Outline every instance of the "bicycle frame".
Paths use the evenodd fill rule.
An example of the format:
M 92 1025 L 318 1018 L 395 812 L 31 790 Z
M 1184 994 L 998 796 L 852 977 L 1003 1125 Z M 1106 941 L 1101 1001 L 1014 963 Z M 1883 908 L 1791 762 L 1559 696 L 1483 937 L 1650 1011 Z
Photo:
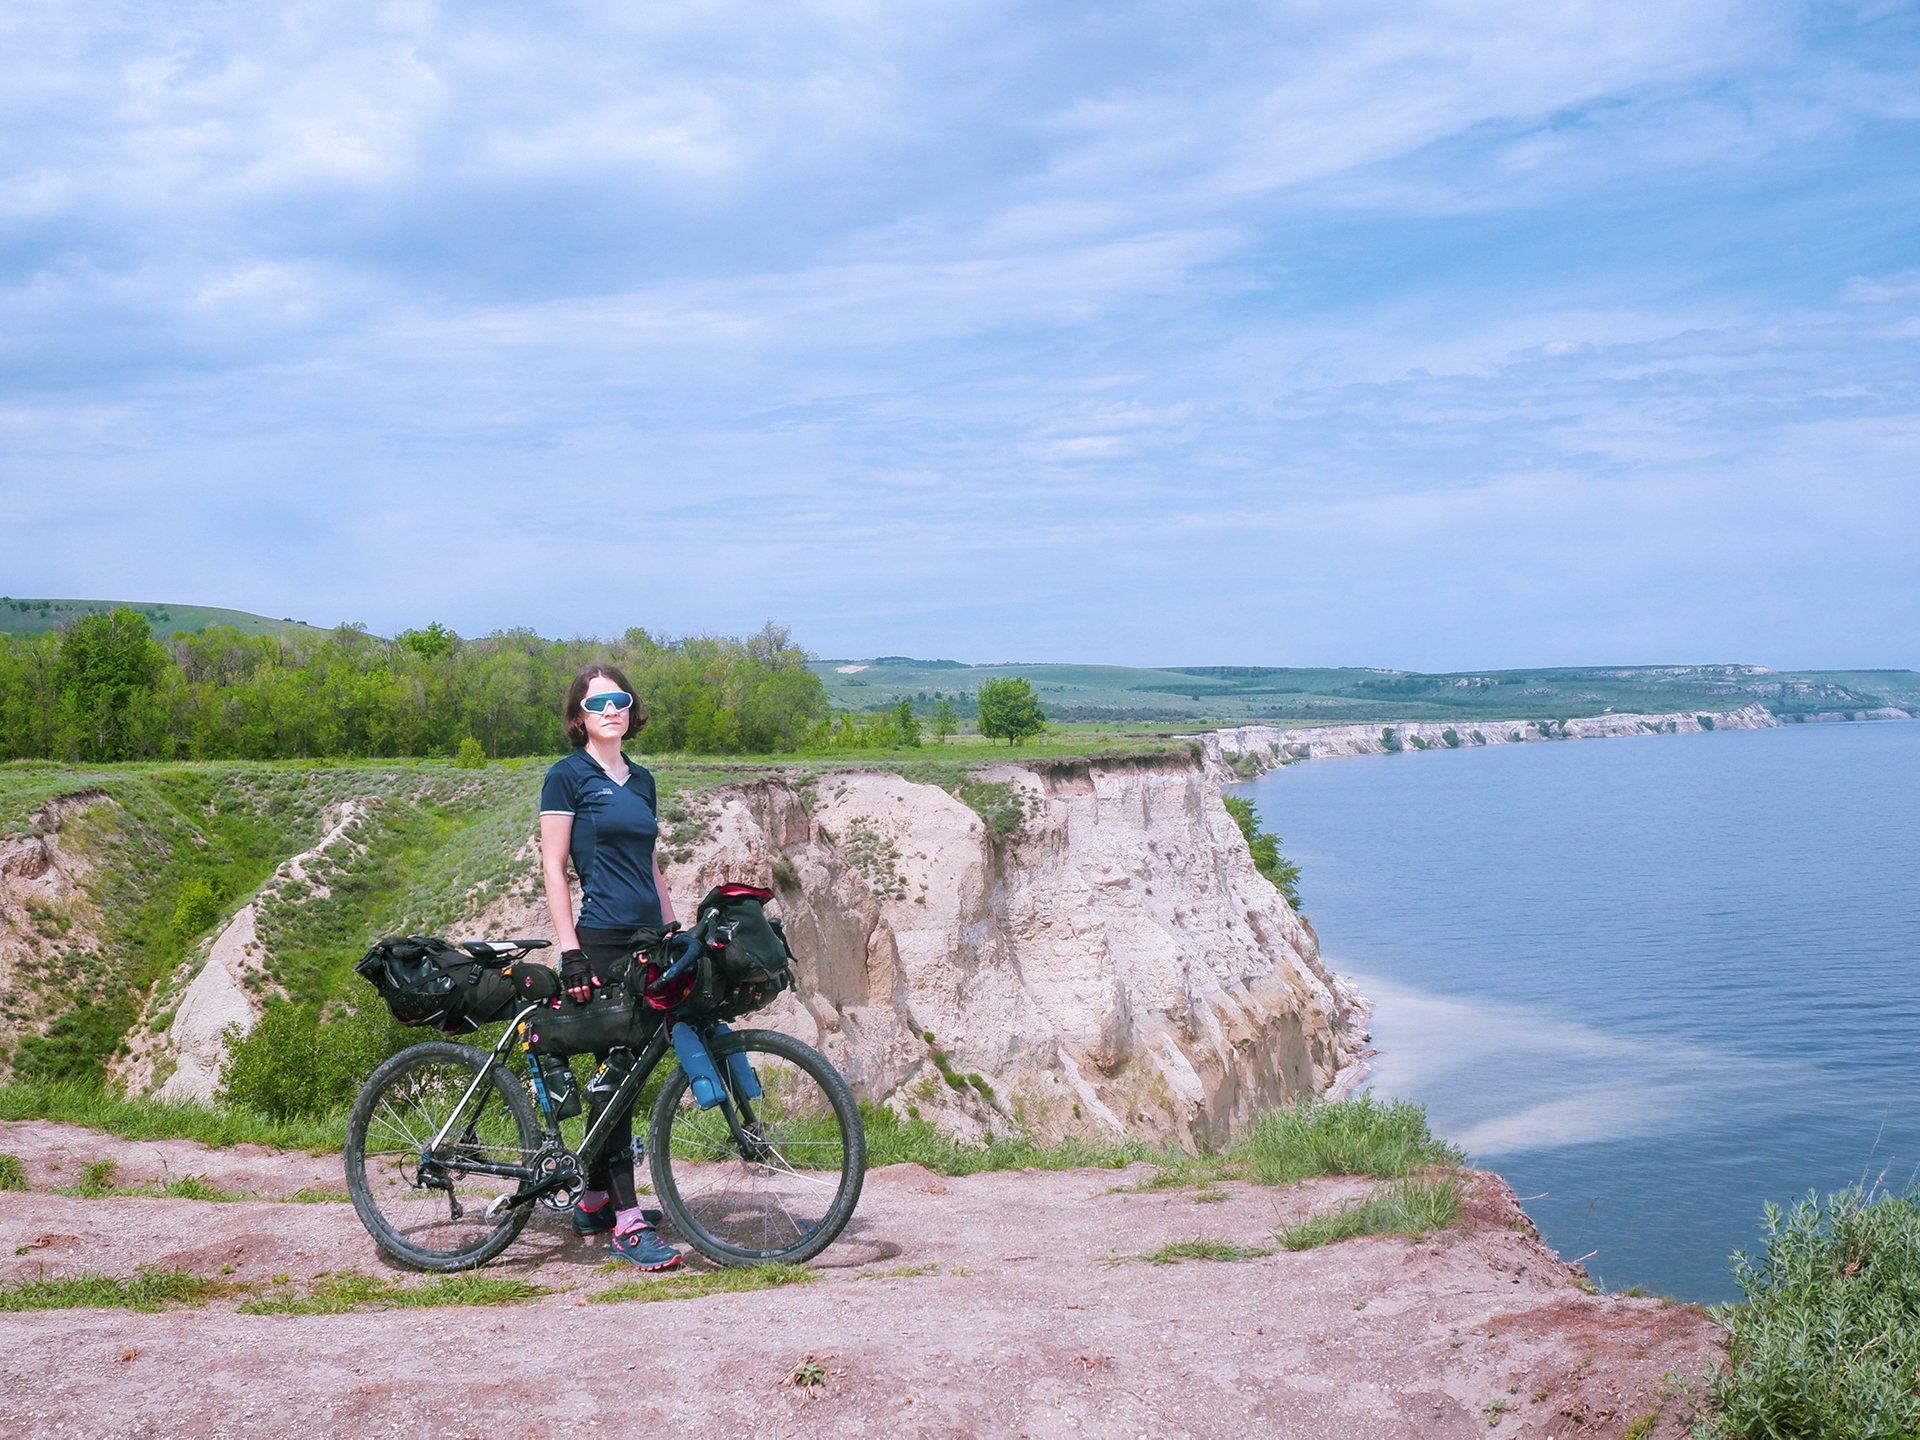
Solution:
M 662 1016 L 662 1023 L 571 1156 L 575 1165 L 569 1169 L 541 1168 L 462 1157 L 459 1168 L 470 1173 L 491 1174 L 520 1181 L 522 1188 L 506 1202 L 514 1206 L 528 1205 L 564 1187 L 598 1162 L 618 1117 L 629 1111 L 668 1050 L 673 1019 L 670 1014 Z M 527 1064 L 533 1091 L 544 1123 L 546 1140 L 540 1158 L 567 1153 L 539 1064 L 528 1055 Z M 743 1098 L 739 1107 L 729 1094 L 719 1102 L 742 1157 L 755 1157 L 764 1148 L 745 1128 L 756 1120 Z M 428 1146 L 428 1155 L 438 1155 L 487 1082 L 492 1064 L 479 1071 Z M 520 1043 L 523 1025 L 545 1002 L 527 1006 L 516 1014 L 491 1052 L 491 1062 L 504 1065 Z M 695 1027 L 711 1053 L 716 1040 L 711 1022 Z M 744 1124 L 740 1111 L 747 1108 Z

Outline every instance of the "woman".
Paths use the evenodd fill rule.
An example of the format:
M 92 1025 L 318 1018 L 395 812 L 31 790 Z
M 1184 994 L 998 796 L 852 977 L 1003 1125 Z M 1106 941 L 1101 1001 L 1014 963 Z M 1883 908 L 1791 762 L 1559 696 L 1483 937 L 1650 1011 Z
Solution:
M 545 898 L 561 954 L 561 986 L 575 1001 L 586 1002 L 595 987 L 614 982 L 631 958 L 630 934 L 641 926 L 661 927 L 676 917 L 654 853 L 658 832 L 655 780 L 646 769 L 632 764 L 620 748 L 623 737 L 647 723 L 625 674 L 611 665 L 595 665 L 581 671 L 570 686 L 563 713 L 573 752 L 548 770 L 540 800 L 540 842 Z M 668 1270 L 680 1264 L 680 1253 L 663 1242 L 645 1219 L 635 1190 L 632 1154 L 632 1109 L 619 1118 L 570 1218 L 577 1235 L 611 1234 L 611 1254 L 644 1270 Z M 577 922 L 572 910 L 567 870 L 569 859 L 581 883 L 582 901 Z

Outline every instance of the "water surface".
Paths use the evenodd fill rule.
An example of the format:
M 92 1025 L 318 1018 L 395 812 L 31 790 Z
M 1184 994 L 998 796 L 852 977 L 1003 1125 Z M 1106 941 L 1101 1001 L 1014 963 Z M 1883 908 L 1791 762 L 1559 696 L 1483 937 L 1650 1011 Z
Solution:
M 1634 1284 L 1688 1300 L 1733 1299 L 1728 1253 L 1755 1245 L 1762 1203 L 1864 1182 L 1904 1189 L 1920 1177 L 1920 910 L 1920 723 L 1890 722 L 1480 748 L 1296 764 L 1242 788 L 1303 870 L 1301 890 L 1328 959 L 1375 1000 L 1376 1091 L 1424 1102 L 1434 1127 L 1509 1179 L 1548 1241 L 1612 1289 Z

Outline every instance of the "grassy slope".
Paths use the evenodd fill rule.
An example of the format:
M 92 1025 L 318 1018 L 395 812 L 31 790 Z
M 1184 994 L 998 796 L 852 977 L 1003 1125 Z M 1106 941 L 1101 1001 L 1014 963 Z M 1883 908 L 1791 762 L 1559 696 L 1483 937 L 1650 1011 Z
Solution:
M 0 596 L 0 633 L 38 633 L 63 628 L 87 614 L 104 613 L 124 604 L 145 615 L 156 638 L 164 639 L 176 631 L 192 632 L 215 625 L 231 626 L 247 635 L 321 634 L 323 629 L 290 619 L 276 619 L 224 608 L 151 602 L 73 599 L 29 599 Z
M 986 680 L 1014 675 L 1030 680 L 1048 713 L 1092 717 L 1101 713 L 1147 725 L 1173 726 L 1248 720 L 1285 724 L 1410 720 L 1566 718 L 1618 711 L 1725 711 L 1758 701 L 1783 714 L 1874 708 L 1886 703 L 1920 708 L 1920 674 L 1912 671 L 1776 672 L 1741 666 L 1600 667 L 1428 674 L 1396 671 L 1218 666 L 1151 669 L 1071 664 L 929 665 L 921 662 L 870 664 L 848 675 L 843 668 L 860 662 L 824 661 L 813 664 L 837 706 L 874 710 L 905 696 L 969 694 Z
M 0 1079 L 13 1072 L 42 1081 L 95 1077 L 155 993 L 147 1027 L 164 1030 L 204 951 L 204 940 L 244 901 L 257 898 L 270 978 L 289 998 L 313 1004 L 362 999 L 350 968 L 373 938 L 390 933 L 439 933 L 527 876 L 524 856 L 545 764 L 537 759 L 517 769 L 458 770 L 446 762 L 225 762 L 81 766 L 29 761 L 0 766 L 0 838 L 28 834 L 33 812 L 52 797 L 98 790 L 111 799 L 72 820 L 60 838 L 61 849 L 83 861 L 77 896 L 61 905 L 15 912 L 12 937 L 16 963 L 0 994 Z M 681 802 L 695 794 L 759 773 L 803 778 L 846 768 L 885 768 L 953 790 L 982 763 L 1144 747 L 1120 735 L 1060 737 L 1015 748 L 978 742 L 802 759 L 786 757 L 705 762 L 646 756 L 658 780 L 668 849 L 689 841 L 695 820 Z M 366 803 L 367 817 L 308 872 L 327 886 L 328 895 L 264 884 L 284 859 L 311 847 L 324 832 L 330 808 L 350 799 Z M 174 908 L 184 885 L 210 879 L 226 899 L 222 912 L 198 934 L 177 933 Z M 1178 750 L 1182 742 L 1162 740 L 1144 748 Z

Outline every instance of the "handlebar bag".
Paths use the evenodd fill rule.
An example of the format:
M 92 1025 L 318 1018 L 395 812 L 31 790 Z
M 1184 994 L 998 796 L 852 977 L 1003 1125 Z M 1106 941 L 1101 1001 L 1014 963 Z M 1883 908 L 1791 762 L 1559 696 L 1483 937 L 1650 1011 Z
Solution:
M 387 937 L 375 943 L 354 969 L 376 987 L 393 1018 L 404 1025 L 435 1028 L 446 1034 L 461 1034 L 509 1017 L 516 1005 L 517 987 L 507 968 L 489 959 L 474 957 L 439 936 Z
M 693 965 L 655 989 L 668 967 L 664 936 L 652 931 L 638 932 L 635 937 L 644 966 L 646 1002 L 686 1020 L 733 1019 L 765 1007 L 783 990 L 794 987 L 794 957 L 781 921 L 763 913 L 772 891 L 731 883 L 714 887 L 700 903 L 691 933 L 698 942 Z

